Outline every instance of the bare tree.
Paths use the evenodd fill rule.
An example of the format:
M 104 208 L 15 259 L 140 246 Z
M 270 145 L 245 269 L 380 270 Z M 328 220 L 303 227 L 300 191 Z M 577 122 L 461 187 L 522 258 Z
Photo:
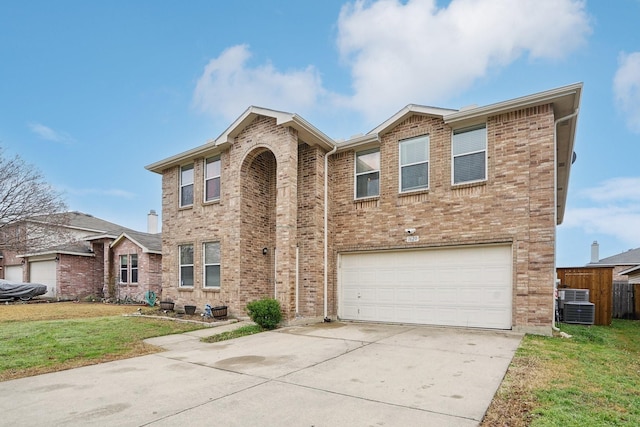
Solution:
M 66 223 L 66 205 L 61 194 L 45 181 L 41 173 L 33 166 L 28 164 L 18 156 L 11 158 L 4 156 L 4 151 L 0 146 L 0 250 L 23 251 L 42 247 L 55 242 L 57 233 L 61 230 Z

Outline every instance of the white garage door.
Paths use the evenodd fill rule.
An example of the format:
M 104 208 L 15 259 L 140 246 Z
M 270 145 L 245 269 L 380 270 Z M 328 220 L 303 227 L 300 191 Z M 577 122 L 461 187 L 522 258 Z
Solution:
M 13 266 L 6 266 L 5 269 L 5 279 L 14 282 L 22 282 L 23 280 L 23 270 L 22 265 L 15 265 Z
M 406 323 L 506 329 L 511 329 L 512 305 L 512 247 L 499 244 L 441 249 L 391 251 L 364 253 L 342 254 L 339 263 L 339 318 L 349 320 Z
M 29 263 L 30 273 L 30 283 L 38 283 L 47 285 L 47 293 L 43 296 L 50 297 L 55 297 L 56 281 L 56 264 L 55 260 L 48 260 L 44 261 L 33 261 Z

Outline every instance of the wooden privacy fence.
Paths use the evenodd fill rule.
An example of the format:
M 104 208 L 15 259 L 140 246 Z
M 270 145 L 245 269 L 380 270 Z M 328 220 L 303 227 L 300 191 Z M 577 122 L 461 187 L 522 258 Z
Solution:
M 559 289 L 565 288 L 578 289 L 589 289 L 589 299 L 595 306 L 595 312 L 594 325 L 610 325 L 612 319 L 613 297 L 613 267 L 577 267 L 575 268 L 557 268 L 557 275 L 560 282 Z
M 637 284 L 635 289 L 633 284 L 622 282 L 613 282 L 613 318 L 630 319 L 636 319 L 636 305 L 637 296 L 634 291 L 634 290 L 638 290 Z

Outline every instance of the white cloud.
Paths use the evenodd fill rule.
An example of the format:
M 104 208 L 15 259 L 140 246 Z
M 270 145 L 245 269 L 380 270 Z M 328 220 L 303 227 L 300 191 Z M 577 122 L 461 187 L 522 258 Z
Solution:
M 222 116 L 227 120 L 234 120 L 250 105 L 296 112 L 308 111 L 316 104 L 318 99 L 324 93 L 319 73 L 311 66 L 301 70 L 292 70 L 285 72 L 278 71 L 269 63 L 252 68 L 247 63 L 251 55 L 248 45 L 238 45 L 226 49 L 220 56 L 209 61 L 197 82 L 194 94 L 194 105 L 202 111 Z
M 568 227 L 579 228 L 591 234 L 603 234 L 613 236 L 619 240 L 635 247 L 640 241 L 640 177 L 618 177 L 601 182 L 597 186 L 579 191 L 579 196 L 590 201 L 593 206 L 578 208 L 568 208 L 565 214 L 564 225 Z
M 469 87 L 474 81 L 485 76 L 490 69 L 506 66 L 527 53 L 531 59 L 558 59 L 582 45 L 591 30 L 583 1 L 571 0 L 454 0 L 446 7 L 439 8 L 434 0 L 382 0 L 374 3 L 359 0 L 343 7 L 339 19 L 338 47 L 342 56 L 352 68 L 354 107 L 372 115 L 391 104 L 397 109 L 410 102 L 438 102 Z
M 627 125 L 632 132 L 640 133 L 640 52 L 634 52 L 629 54 L 621 53 L 619 57 L 619 66 L 613 81 L 613 88 L 616 104 L 626 117 Z
M 44 140 L 56 142 L 67 143 L 73 142 L 73 138 L 68 134 L 64 132 L 60 132 L 53 129 L 42 124 L 32 122 L 27 124 L 30 130 Z
M 628 201 L 640 203 L 640 177 L 616 177 L 604 181 L 595 187 L 580 191 L 581 196 L 596 202 L 626 202 Z
M 435 0 L 387 0 L 373 1 L 358 0 L 343 7 L 338 18 L 337 45 L 341 58 L 350 67 L 353 93 L 330 93 L 323 87 L 319 71 L 310 65 L 300 69 L 281 71 L 269 62 L 252 66 L 249 62 L 251 55 L 248 45 L 239 45 L 228 48 L 207 64 L 196 85 L 193 98 L 194 106 L 204 112 L 230 120 L 237 118 L 248 106 L 254 105 L 300 113 L 325 108 L 363 113 L 370 122 L 376 122 L 408 103 L 419 102 L 436 105 L 464 90 L 491 71 L 507 66 L 525 54 L 531 59 L 560 60 L 584 43 L 591 30 L 584 2 L 579 0 L 453 0 L 445 7 L 438 7 Z

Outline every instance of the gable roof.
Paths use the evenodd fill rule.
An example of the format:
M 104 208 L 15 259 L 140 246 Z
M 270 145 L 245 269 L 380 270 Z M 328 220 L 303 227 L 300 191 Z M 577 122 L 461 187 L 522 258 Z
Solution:
M 313 126 L 299 115 L 255 106 L 251 106 L 239 117 L 217 138 L 197 147 L 151 164 L 146 166 L 147 170 L 161 174 L 163 170 L 197 158 L 216 155 L 231 145 L 234 139 L 238 135 L 259 116 L 275 118 L 278 125 L 294 128 L 297 132 L 300 140 L 310 145 L 318 145 L 330 151 L 335 145 L 335 141 Z
M 161 234 L 154 234 L 139 232 L 131 230 L 128 230 L 116 238 L 110 245 L 112 248 L 118 245 L 126 239 L 131 241 L 142 249 L 144 253 L 162 254 L 162 239 Z
M 619 266 L 633 266 L 640 265 L 640 248 L 636 248 L 605 258 L 601 259 L 596 263 L 590 263 L 586 265 Z
M 67 228 L 95 233 L 112 233 L 119 234 L 128 228 L 119 225 L 93 216 L 92 215 L 76 211 L 72 211 L 49 215 L 45 217 L 34 217 L 27 220 L 30 221 L 42 223 L 46 223 L 50 222 L 55 223 L 60 223 L 63 228 Z

